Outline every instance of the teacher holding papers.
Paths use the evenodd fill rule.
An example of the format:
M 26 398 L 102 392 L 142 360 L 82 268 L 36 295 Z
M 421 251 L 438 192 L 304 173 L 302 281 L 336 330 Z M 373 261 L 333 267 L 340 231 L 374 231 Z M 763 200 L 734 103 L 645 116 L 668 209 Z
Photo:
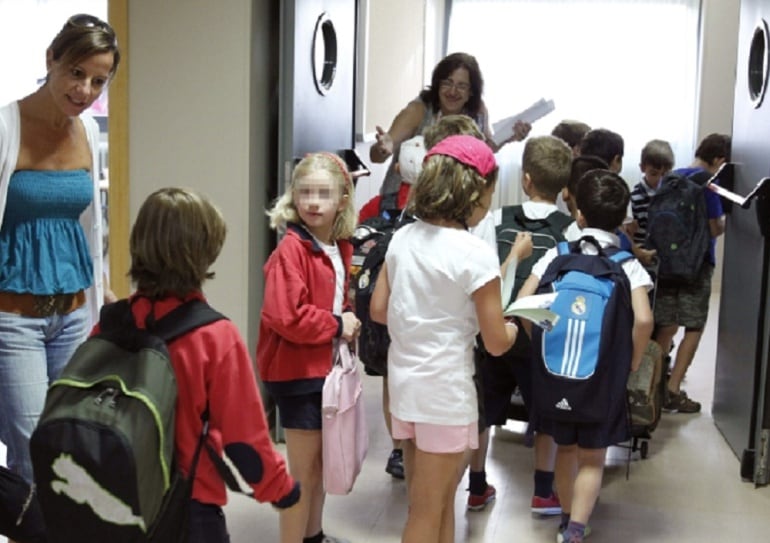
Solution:
M 394 156 L 380 190 L 382 194 L 398 192 L 401 181 L 393 166 L 398 162 L 398 151 L 402 142 L 423 132 L 425 128 L 434 124 L 443 116 L 454 114 L 465 114 L 475 121 L 491 149 L 495 152 L 506 143 L 513 141 L 522 141 L 529 133 L 531 127 L 529 123 L 517 122 L 512 129 L 510 136 L 498 145 L 493 139 L 486 107 L 482 99 L 483 89 L 483 80 L 476 58 L 466 53 L 454 53 L 447 56 L 438 63 L 432 73 L 430 86 L 420 92 L 419 96 L 398 113 L 387 132 L 377 125 L 376 141 L 370 147 L 370 159 L 375 163 L 381 163 Z

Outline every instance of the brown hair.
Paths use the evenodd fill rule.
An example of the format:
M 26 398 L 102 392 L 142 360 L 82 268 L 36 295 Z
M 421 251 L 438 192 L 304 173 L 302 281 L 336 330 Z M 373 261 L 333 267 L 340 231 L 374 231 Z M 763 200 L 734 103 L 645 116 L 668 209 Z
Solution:
M 141 206 L 130 236 L 131 267 L 129 273 L 139 292 L 150 297 L 157 298 L 173 295 L 182 297 L 194 291 L 200 290 L 205 280 L 213 278 L 215 274 L 209 269 L 220 253 L 226 237 L 226 225 L 220 211 L 204 197 L 191 190 L 171 187 L 161 189 L 151 194 Z
M 483 89 L 484 84 L 480 69 L 474 56 L 466 53 L 458 52 L 447 56 L 436 65 L 432 73 L 430 86 L 421 92 L 419 96 L 424 103 L 432 106 L 433 112 L 438 112 L 440 108 L 439 92 L 441 81 L 448 78 L 457 68 L 464 68 L 468 71 L 471 86 L 469 98 L 464 107 L 464 112 L 475 118 L 481 110 Z
M 475 208 L 480 205 L 480 199 L 487 186 L 496 184 L 498 168 L 493 169 L 486 177 L 481 176 L 473 167 L 464 165 L 452 157 L 441 155 L 428 156 L 417 181 L 412 187 L 407 208 L 409 212 L 424 220 L 445 220 L 456 221 L 464 225 L 471 216 Z
M 570 177 L 572 158 L 572 152 L 565 142 L 558 137 L 547 135 L 527 139 L 522 156 L 522 171 L 529 176 L 535 189 L 541 197 L 555 201 L 559 193 L 567 184 Z
M 79 14 L 70 17 L 48 47 L 52 60 L 70 65 L 74 65 L 85 59 L 98 54 L 113 53 L 113 64 L 110 72 L 110 76 L 114 75 L 117 70 L 121 56 L 115 33 L 110 25 L 94 16 L 83 14 Z

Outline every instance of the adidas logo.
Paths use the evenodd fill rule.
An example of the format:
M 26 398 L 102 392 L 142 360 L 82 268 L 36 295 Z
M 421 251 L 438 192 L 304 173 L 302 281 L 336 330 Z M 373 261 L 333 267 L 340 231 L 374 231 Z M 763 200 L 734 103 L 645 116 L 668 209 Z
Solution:
M 567 411 L 571 411 L 571 407 L 568 402 L 566 398 L 562 398 L 559 402 L 554 405 L 558 409 Z

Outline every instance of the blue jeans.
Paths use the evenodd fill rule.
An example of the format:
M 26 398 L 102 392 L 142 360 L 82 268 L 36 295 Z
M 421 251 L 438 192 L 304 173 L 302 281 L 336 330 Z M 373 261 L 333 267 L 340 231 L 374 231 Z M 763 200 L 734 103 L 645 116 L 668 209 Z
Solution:
M 43 318 L 27 317 L 0 311 L 0 438 L 7 447 L 7 463 L 9 468 L 29 481 L 34 481 L 29 449 L 29 440 L 44 406 L 45 397 L 49 384 L 57 378 L 75 350 L 87 337 L 89 316 L 87 307 L 83 306 L 65 315 L 55 315 Z

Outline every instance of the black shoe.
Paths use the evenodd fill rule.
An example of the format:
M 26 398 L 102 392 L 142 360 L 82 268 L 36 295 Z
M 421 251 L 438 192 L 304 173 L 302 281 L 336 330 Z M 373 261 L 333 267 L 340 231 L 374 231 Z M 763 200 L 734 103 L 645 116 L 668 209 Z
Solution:
M 385 471 L 390 474 L 393 478 L 400 479 L 404 479 L 405 475 L 404 474 L 403 453 L 401 449 L 393 449 L 390 455 L 386 465 Z

